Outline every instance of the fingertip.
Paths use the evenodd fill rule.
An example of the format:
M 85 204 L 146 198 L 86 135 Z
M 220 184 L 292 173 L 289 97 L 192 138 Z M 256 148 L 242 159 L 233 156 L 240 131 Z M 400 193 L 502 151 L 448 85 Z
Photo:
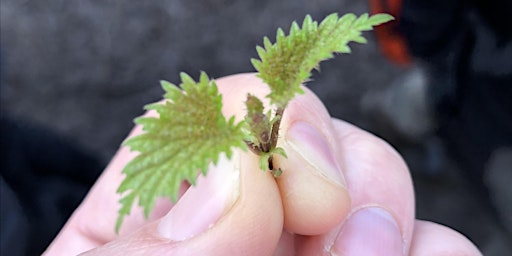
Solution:
M 404 250 L 408 252 L 413 231 L 415 212 L 415 206 L 414 191 L 409 171 L 406 164 L 400 155 L 387 143 L 381 139 L 348 123 L 335 119 L 333 123 L 337 136 L 338 143 L 341 152 L 343 152 L 341 161 L 343 165 L 344 174 L 347 181 L 352 203 L 351 207 L 355 209 L 370 206 L 376 206 L 387 210 L 394 218 L 399 226 L 404 244 Z
M 305 89 L 306 93 L 290 102 L 283 119 L 281 132 L 282 136 L 278 144 L 287 152 L 287 158 L 276 157 L 276 164 L 284 172 L 277 180 L 283 203 L 285 218 L 285 228 L 294 233 L 304 235 L 318 235 L 328 231 L 340 223 L 347 215 L 350 209 L 351 203 L 344 176 L 338 161 L 339 156 L 330 116 L 320 100 L 311 92 Z
M 217 222 L 204 232 L 190 239 L 181 241 L 177 252 L 187 252 L 182 255 L 239 255 L 243 254 L 252 255 L 270 255 L 275 250 L 280 237 L 283 225 L 283 213 L 281 201 L 278 189 L 273 177 L 270 173 L 261 171 L 258 164 L 258 157 L 250 152 L 239 151 L 240 158 L 238 162 L 240 175 L 239 195 L 234 205 L 219 218 Z
M 480 256 L 482 254 L 472 242 L 464 236 L 454 230 L 436 223 L 426 221 L 416 220 L 414 228 L 414 233 L 410 250 L 410 255 L 413 256 L 441 255 Z

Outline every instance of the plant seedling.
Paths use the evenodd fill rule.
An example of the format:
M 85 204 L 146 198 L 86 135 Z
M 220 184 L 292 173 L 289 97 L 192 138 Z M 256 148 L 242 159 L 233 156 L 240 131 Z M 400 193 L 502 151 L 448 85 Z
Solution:
M 181 73 L 181 84 L 177 86 L 165 81 L 160 82 L 165 92 L 165 103 L 155 103 L 145 106 L 145 110 L 156 110 L 158 117 L 139 117 L 134 120 L 136 124 L 142 125 L 144 133 L 128 139 L 123 144 L 140 153 L 123 168 L 125 177 L 117 191 L 123 195 L 115 231 L 119 230 L 125 216 L 129 214 L 135 199 L 144 210 L 144 214 L 147 219 L 158 197 L 167 197 L 176 202 L 181 182 L 186 181 L 195 186 L 198 170 L 206 176 L 210 162 L 216 164 L 221 154 L 225 154 L 230 159 L 234 148 L 249 149 L 260 157 L 260 169 L 271 171 L 276 178 L 283 172 L 272 164 L 274 154 L 286 155 L 283 149 L 276 147 L 280 123 L 287 105 L 296 95 L 304 93 L 300 86 L 310 78 L 312 70 L 318 68 L 321 61 L 333 58 L 335 53 L 350 53 L 349 42 L 366 43 L 366 39 L 362 36 L 362 32 L 393 19 L 389 14 L 378 14 L 371 16 L 364 14 L 358 17 L 352 13 L 341 16 L 332 13 L 319 23 L 306 16 L 301 27 L 294 21 L 287 36 L 282 29 L 278 29 L 275 44 L 267 36 L 263 40 L 263 46 L 255 47 L 260 59 L 252 59 L 252 64 L 258 72 L 257 76 L 270 87 L 270 92 L 266 97 L 270 100 L 271 109 L 265 110 L 262 101 L 256 96 L 249 94 L 246 100 L 247 113 L 243 121 L 235 122 L 234 117 L 225 118 L 222 113 L 222 96 L 218 91 L 215 81 L 202 72 L 197 82 L 185 73 Z

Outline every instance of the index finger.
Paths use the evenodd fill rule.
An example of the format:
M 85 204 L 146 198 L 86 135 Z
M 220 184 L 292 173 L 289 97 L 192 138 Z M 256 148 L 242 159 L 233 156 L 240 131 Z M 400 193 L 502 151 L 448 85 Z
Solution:
M 333 119 L 333 123 L 340 152 L 338 156 L 351 198 L 351 209 L 346 219 L 328 232 L 322 235 L 302 238 L 302 246 L 297 250 L 306 255 L 326 251 L 338 255 L 407 255 L 411 245 L 414 223 L 414 193 L 412 183 L 407 166 L 398 153 L 388 144 L 375 136 L 341 120 Z

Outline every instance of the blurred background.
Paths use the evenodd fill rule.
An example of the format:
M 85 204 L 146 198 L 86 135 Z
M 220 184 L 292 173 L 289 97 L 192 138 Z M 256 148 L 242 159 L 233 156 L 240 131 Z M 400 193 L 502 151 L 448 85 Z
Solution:
M 0 255 L 38 255 L 44 250 L 80 201 L 133 126 L 132 119 L 141 114 L 143 105 L 161 99 L 160 79 L 178 83 L 179 72 L 184 71 L 197 78 L 201 70 L 216 78 L 235 73 L 254 71 L 249 60 L 257 56 L 255 48 L 266 34 L 273 39 L 278 26 L 287 30 L 293 20 L 302 20 L 307 13 L 318 20 L 333 12 L 361 14 L 372 11 L 389 12 L 398 17 L 396 21 L 364 35 L 369 39 L 367 46 L 352 44 L 352 52 L 321 64 L 321 72 L 314 74 L 310 87 L 324 102 L 332 116 L 347 120 L 388 140 L 404 157 L 412 172 L 417 199 L 417 217 L 447 225 L 466 235 L 487 255 L 512 255 L 512 105 L 512 24 L 505 19 L 512 10 L 510 1 L 405 0 L 401 1 L 307 0 L 257 1 L 210 0 L 129 1 L 97 0 L 68 1 L 56 0 L 0 0 L 1 39 L 0 46 L 1 84 L 0 89 L 1 246 Z

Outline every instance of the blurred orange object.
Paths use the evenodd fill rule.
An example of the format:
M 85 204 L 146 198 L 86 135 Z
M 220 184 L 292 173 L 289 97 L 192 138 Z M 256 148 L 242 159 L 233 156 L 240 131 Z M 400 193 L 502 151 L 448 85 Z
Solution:
M 401 34 L 398 26 L 402 4 L 402 0 L 369 0 L 371 14 L 382 13 L 387 13 L 395 17 L 395 20 L 377 27 L 375 29 L 376 36 L 381 50 L 386 57 L 395 63 L 401 66 L 407 66 L 411 65 L 413 61 L 408 49 L 407 44 L 404 38 Z

